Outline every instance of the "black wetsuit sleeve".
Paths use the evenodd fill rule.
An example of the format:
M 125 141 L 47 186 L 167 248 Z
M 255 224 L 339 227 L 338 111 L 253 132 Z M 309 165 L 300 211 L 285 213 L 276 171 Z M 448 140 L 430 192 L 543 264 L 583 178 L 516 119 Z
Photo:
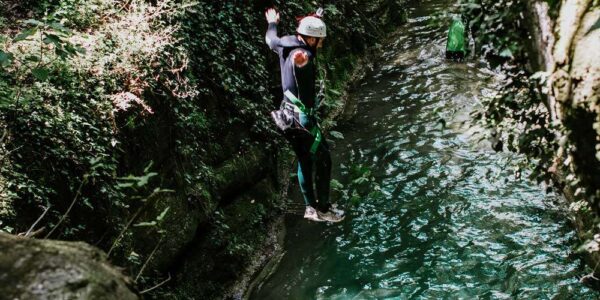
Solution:
M 277 24 L 275 23 L 269 23 L 265 38 L 266 42 L 270 49 L 276 52 L 279 52 L 282 47 L 280 43 L 280 39 L 277 34 Z

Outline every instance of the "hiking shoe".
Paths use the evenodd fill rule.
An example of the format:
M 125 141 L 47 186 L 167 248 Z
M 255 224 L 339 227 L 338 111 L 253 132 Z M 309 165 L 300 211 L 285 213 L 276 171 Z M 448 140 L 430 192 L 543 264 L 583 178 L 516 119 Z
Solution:
M 344 216 L 344 210 L 340 209 L 337 204 L 331 204 L 329 211 L 330 211 L 339 216 Z
M 337 204 L 333 204 L 329 203 L 324 204 L 316 203 L 318 204 L 314 207 L 320 212 L 326 212 L 330 211 L 337 215 L 342 216 L 344 215 L 344 211 L 340 208 L 339 208 Z
M 321 212 L 317 211 L 317 214 L 320 220 L 321 219 L 322 221 L 335 222 L 333 223 L 343 221 L 344 217 L 345 216 L 338 215 L 333 212 L 330 210 L 326 212 Z
M 317 222 L 322 222 L 326 220 L 321 219 L 318 214 L 316 209 L 310 206 L 306 206 L 305 215 L 304 213 L 304 218 Z

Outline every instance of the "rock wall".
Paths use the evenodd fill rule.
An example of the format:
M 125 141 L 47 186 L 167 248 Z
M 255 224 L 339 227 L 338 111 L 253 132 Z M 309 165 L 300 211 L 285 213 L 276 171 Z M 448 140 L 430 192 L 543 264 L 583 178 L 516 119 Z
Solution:
M 582 250 L 588 250 L 586 257 L 589 266 L 595 266 L 600 260 L 600 254 L 593 246 L 598 242 L 594 235 L 598 232 L 596 228 L 596 217 L 600 212 L 600 111 L 599 107 L 600 75 L 600 57 L 594 49 L 600 48 L 600 31 L 598 27 L 600 20 L 600 7 L 598 1 L 582 0 L 563 0 L 557 12 L 550 12 L 547 2 L 535 1 L 528 3 L 529 13 L 532 17 L 531 35 L 533 39 L 532 51 L 535 71 L 544 71 L 549 79 L 543 84 L 546 91 L 546 105 L 555 127 L 554 131 L 559 142 L 559 148 L 556 152 L 555 162 L 550 171 L 571 205 L 574 223 L 585 246 Z M 589 283 L 591 277 L 584 277 L 584 282 Z
M 554 66 L 550 69 L 549 96 L 552 114 L 557 122 L 566 128 L 564 137 L 568 142 L 561 146 L 558 153 L 562 155 L 560 161 L 577 177 L 565 179 L 568 193 L 573 203 L 579 203 L 588 209 L 579 209 L 575 211 L 577 224 L 581 238 L 588 243 L 594 240 L 594 236 L 597 232 L 593 215 L 598 215 L 600 211 L 600 112 L 599 104 L 600 82 L 600 57 L 591 50 L 600 48 L 600 30 L 593 29 L 600 19 L 600 8 L 597 3 L 593 6 L 591 1 L 576 1 L 568 0 L 563 2 L 554 32 L 556 33 L 557 41 L 553 48 Z M 596 251 L 591 251 L 590 266 L 595 265 L 600 261 L 600 254 Z

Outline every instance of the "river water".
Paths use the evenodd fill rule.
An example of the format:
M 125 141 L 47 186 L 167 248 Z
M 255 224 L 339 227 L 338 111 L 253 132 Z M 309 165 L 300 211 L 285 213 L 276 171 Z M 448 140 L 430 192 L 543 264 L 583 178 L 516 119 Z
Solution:
M 456 9 L 452 0 L 427 0 L 413 4 L 409 11 L 409 21 L 385 45 L 386 52 L 353 96 L 359 101 L 358 114 L 342 131 L 345 138 L 337 141 L 332 153 L 334 164 L 333 176 L 345 187 L 336 186 L 333 197 L 346 207 L 347 217 L 342 223 L 330 225 L 305 221 L 300 214 L 290 214 L 286 220 L 285 252 L 277 268 L 252 293 L 251 299 L 588 299 L 594 299 L 597 295 L 578 283 L 576 275 L 584 274 L 578 261 L 570 255 L 577 242 L 574 231 L 567 221 L 566 209 L 557 196 L 545 193 L 543 187 L 524 178 L 519 180 L 515 173 L 520 158 L 512 154 L 494 152 L 477 127 L 469 124 L 470 112 L 481 107 L 480 99 L 493 94 L 501 78 L 482 61 L 462 63 L 448 62 L 443 57 L 445 38 L 449 17 L 438 17 Z M 294 200 L 301 204 L 301 197 L 296 193 Z

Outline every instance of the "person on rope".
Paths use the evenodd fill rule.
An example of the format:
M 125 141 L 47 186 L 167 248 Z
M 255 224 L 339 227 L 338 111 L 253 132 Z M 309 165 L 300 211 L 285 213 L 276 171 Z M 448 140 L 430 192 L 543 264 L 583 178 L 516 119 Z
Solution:
M 330 204 L 329 198 L 331 175 L 331 160 L 329 147 L 322 135 L 315 113 L 318 105 L 315 89 L 316 71 L 315 61 L 317 50 L 322 47 L 323 40 L 326 36 L 326 26 L 322 19 L 322 8 L 317 13 L 299 19 L 299 24 L 297 28 L 297 35 L 278 37 L 277 28 L 280 18 L 279 13 L 272 8 L 267 10 L 265 14 L 268 25 L 266 36 L 266 42 L 271 50 L 278 54 L 280 61 L 282 87 L 284 94 L 280 109 L 271 113 L 279 128 L 283 130 L 284 136 L 290 143 L 298 159 L 298 179 L 306 206 L 304 218 L 315 221 L 340 222 L 343 218 L 343 212 L 334 205 Z M 316 198 L 313 186 L 316 185 Z

